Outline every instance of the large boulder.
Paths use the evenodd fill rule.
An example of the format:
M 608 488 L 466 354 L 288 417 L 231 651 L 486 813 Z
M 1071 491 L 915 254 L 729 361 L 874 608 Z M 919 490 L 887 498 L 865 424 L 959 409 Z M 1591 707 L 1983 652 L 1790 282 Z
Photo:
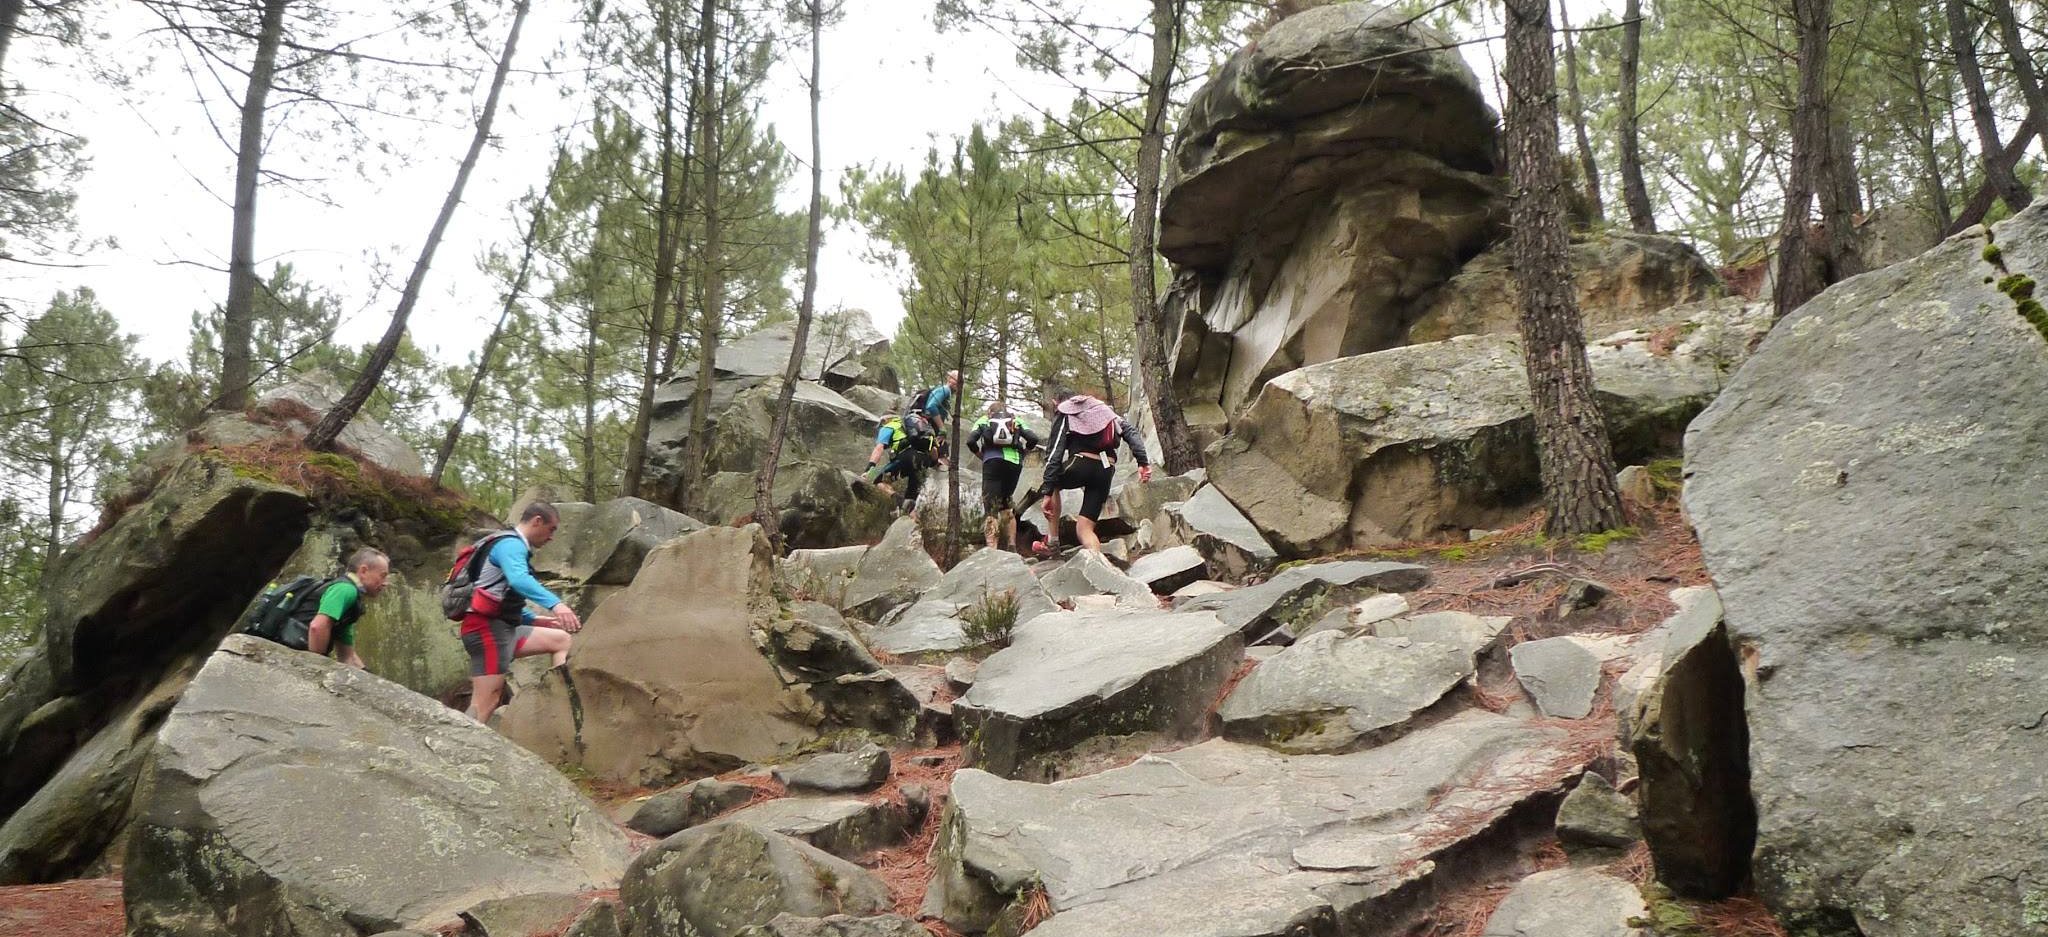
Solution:
M 745 823 L 722 821 L 689 829 L 668 838 L 635 857 L 619 886 L 628 931 L 638 937 L 735 937 L 749 927 L 766 924 L 781 914 L 820 916 L 842 913 L 877 915 L 890 910 L 889 890 L 872 873 L 803 842 Z
M 1200 596 L 1181 605 L 1177 610 L 1190 612 L 1213 611 L 1223 622 L 1239 629 L 1248 641 L 1258 641 L 1281 629 L 1289 633 L 1303 629 L 1331 609 L 1374 594 L 1418 591 L 1429 583 L 1429 568 L 1407 563 L 1349 560 L 1296 565 L 1255 586 Z
M 1048 773 L 1042 761 L 1090 738 L 1148 731 L 1188 738 L 1200 730 L 1208 708 L 1241 659 L 1243 645 L 1238 629 L 1211 614 L 1118 610 L 1063 612 L 1041 616 L 1019 627 L 1011 644 L 983 662 L 969 691 L 952 708 L 967 743 L 966 759 L 984 770 L 1005 776 Z
M 310 371 L 260 396 L 250 414 L 230 413 L 211 414 L 186 436 L 190 442 L 227 446 L 241 445 L 279 438 L 303 438 L 343 394 L 343 386 L 335 376 L 324 371 Z M 425 476 L 427 469 L 417 451 L 367 413 L 358 413 L 343 429 L 336 442 L 362 460 L 400 475 Z
M 650 550 L 662 543 L 707 526 L 698 520 L 638 498 L 621 497 L 598 504 L 583 502 L 555 502 L 561 517 L 561 534 L 532 554 L 531 565 L 536 574 L 588 585 L 622 586 L 630 583 Z
M 1470 875 L 1501 850 L 1473 846 L 1519 806 L 1550 799 L 1582 766 L 1560 730 L 1473 711 L 1378 748 L 1349 754 L 1287 756 L 1259 747 L 1216 739 L 1094 775 L 1046 785 L 1007 780 L 977 769 L 962 769 L 953 780 L 950 806 L 935 852 L 935 875 L 922 910 L 962 932 L 982 932 L 1038 886 L 1055 914 L 1031 932 L 1037 937 L 1154 937 L 1167 934 L 1242 937 L 1405 933 L 1415 894 L 1429 894 L 1439 871 Z
M 1161 201 L 1160 251 L 1179 268 L 1168 302 L 1181 324 L 1171 379 L 1192 423 L 1220 426 L 1256 396 L 1263 382 L 1297 367 L 1399 345 L 1414 305 L 1496 237 L 1503 202 L 1496 172 L 1496 117 L 1452 43 L 1392 7 L 1344 2 L 1312 9 L 1281 21 L 1229 60 L 1192 98 L 1174 148 Z
M 438 592 L 453 551 L 452 542 L 447 550 L 392 550 L 390 574 L 382 594 L 364 603 L 364 612 L 356 627 L 356 648 L 370 671 L 424 695 L 442 700 L 469 686 L 468 657 L 456 628 L 442 613 Z M 304 535 L 297 550 L 273 578 L 280 581 L 298 575 L 331 576 L 343 568 L 354 549 L 365 544 L 364 532 L 331 516 L 318 523 Z
M 802 683 L 787 678 L 767 650 L 769 631 L 785 615 L 774 597 L 772 553 L 758 528 L 710 528 L 665 543 L 651 551 L 633 584 L 601 605 L 578 640 L 567 666 L 548 671 L 537 687 L 522 689 L 498 716 L 503 733 L 555 763 L 579 765 L 596 777 L 644 785 L 667 783 L 689 774 L 712 774 L 751 762 L 772 760 L 818 736 L 824 717 Z
M 1370 636 L 1346 637 L 1336 630 L 1312 634 L 1259 665 L 1233 689 L 1217 710 L 1225 737 L 1295 753 L 1330 753 L 1382 742 L 1405 730 L 1413 720 L 1473 674 L 1472 657 L 1458 646 Z
M 1519 338 L 1506 335 L 1468 336 L 1331 361 L 1295 371 L 1269 382 L 1236 430 L 1208 450 L 1209 477 L 1283 555 L 1303 556 L 1503 526 L 1522 515 L 1540 494 L 1531 404 Z M 1664 325 L 1627 330 L 1587 344 L 1588 359 L 1617 460 L 1625 464 L 1675 450 L 1688 421 L 1711 401 L 1770 321 L 1768 308 L 1723 301 L 1671 311 Z
M 891 611 L 916 601 L 928 589 L 939 583 L 941 574 L 936 562 L 927 551 L 914 517 L 902 517 L 893 522 L 880 542 L 862 554 L 842 597 L 840 609 L 869 621 L 878 621 Z
M 1617 230 L 1605 230 L 1570 244 L 1569 257 L 1579 311 L 1586 331 L 1597 333 L 1629 325 L 1671 306 L 1714 298 L 1722 292 L 1719 278 L 1690 243 L 1674 237 Z M 1410 343 L 1433 342 L 1464 334 L 1516 333 L 1519 327 L 1519 293 L 1513 278 L 1511 245 L 1504 241 L 1469 261 L 1433 296 L 1408 331 Z
M 873 646 L 884 653 L 910 655 L 963 649 L 987 641 L 990 636 L 974 637 L 968 633 L 966 618 L 985 608 L 990 599 L 1008 593 L 1015 602 L 1014 628 L 1058 609 L 1050 596 L 1021 557 L 1007 550 L 982 548 L 969 555 L 911 603 L 886 616 L 866 635 Z
M 850 797 L 783 797 L 763 801 L 732 813 L 728 820 L 800 840 L 833 855 L 853 861 L 876 849 L 898 842 L 908 830 L 909 816 L 903 805 L 893 800 L 882 799 L 873 801 Z
M 1279 560 L 1279 554 L 1247 517 L 1215 485 L 1204 485 L 1185 501 L 1165 504 L 1160 517 L 1166 520 L 1166 535 L 1173 544 L 1193 546 L 1203 558 L 1212 574 L 1238 579 L 1269 568 Z
M 2040 608 L 2048 577 L 2032 548 L 2048 535 L 2038 504 L 2048 497 L 2048 464 L 2038 454 L 2048 424 L 2048 346 L 1999 286 L 2024 297 L 2048 271 L 2048 209 L 2037 205 L 1991 230 L 1972 229 L 1907 262 L 1838 283 L 1787 317 L 1687 434 L 1685 503 L 1725 608 L 1726 630 L 1742 669 L 1757 826 L 1753 871 L 1757 892 L 1796 931 L 1821 935 L 1954 933 L 2017 934 L 2040 931 L 2048 901 L 2048 828 L 2039 819 L 2040 778 L 2048 775 L 2048 735 L 2041 731 L 2048 692 L 2048 617 Z
M 1088 550 L 1082 550 L 1041 579 L 1047 592 L 1055 601 L 1068 602 L 1083 596 L 1110 596 L 1120 605 L 1146 609 L 1158 609 L 1158 602 L 1149 585 L 1117 569 L 1101 554 Z
M 721 349 L 718 361 L 719 379 L 712 387 L 707 424 L 711 438 L 707 453 L 706 473 L 754 473 L 766 453 L 782 382 L 782 364 L 765 374 L 744 373 L 765 364 L 747 352 L 729 362 L 736 371 L 727 371 L 729 348 Z M 804 461 L 817 461 L 840 467 L 864 466 L 881 415 L 872 413 L 824 385 L 800 379 L 793 394 L 790 424 L 777 463 L 785 466 Z M 682 476 L 680 461 L 691 428 L 691 399 L 695 393 L 695 368 L 658 390 L 649 435 L 648 451 L 656 490 L 671 491 Z M 731 519 L 713 516 L 714 523 Z
M 50 570 L 40 642 L 0 683 L 0 816 L 13 817 L 34 796 L 37 827 L 18 824 L 0 838 L 10 879 L 61 877 L 82 871 L 118 832 L 127 794 L 163 709 L 149 698 L 182 671 L 190 673 L 235 626 L 246 603 L 274 575 L 308 527 L 310 504 L 300 493 L 244 475 L 212 456 L 190 456 L 170 467 L 148 496 L 97 537 L 63 555 Z
M 882 537 L 890 525 L 896 502 L 886 491 L 868 482 L 858 473 L 825 461 L 784 461 L 778 468 L 771 500 L 778 514 L 775 520 L 786 547 L 794 549 L 817 549 L 869 543 Z M 709 515 L 725 522 L 755 514 L 756 470 L 718 472 L 706 481 L 705 501 Z
M 164 723 L 141 784 L 124 877 L 129 933 L 143 937 L 268 933 L 345 935 L 406 927 L 427 929 L 486 899 L 609 887 L 626 868 L 626 838 L 550 766 L 453 710 L 373 675 L 239 634 L 210 658 Z
M 1636 885 L 1594 869 L 1557 869 L 1537 873 L 1516 884 L 1485 923 L 1481 937 L 1647 937 L 1649 910 Z

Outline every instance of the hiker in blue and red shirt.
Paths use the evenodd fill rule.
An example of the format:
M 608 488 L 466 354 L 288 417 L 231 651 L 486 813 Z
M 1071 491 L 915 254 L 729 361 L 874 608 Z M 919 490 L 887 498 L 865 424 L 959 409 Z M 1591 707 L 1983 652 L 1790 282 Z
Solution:
M 569 606 L 535 579 L 528 565 L 531 551 L 550 542 L 560 524 L 559 513 L 551 504 L 537 501 L 525 507 L 515 528 L 489 535 L 477 547 L 487 553 L 477 575 L 469 609 L 461 623 L 461 637 L 469 654 L 472 683 L 471 716 L 486 723 L 499 704 L 512 661 L 518 657 L 552 654 L 554 667 L 566 663 L 574 632 L 581 630 L 581 620 Z M 537 615 L 527 607 L 529 602 L 549 610 L 548 615 Z

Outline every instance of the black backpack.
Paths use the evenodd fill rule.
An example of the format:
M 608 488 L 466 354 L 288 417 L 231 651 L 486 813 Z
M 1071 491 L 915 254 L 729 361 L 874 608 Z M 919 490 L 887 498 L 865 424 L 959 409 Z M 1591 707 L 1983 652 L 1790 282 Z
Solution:
M 324 591 L 339 579 L 300 575 L 289 580 L 275 583 L 268 587 L 245 617 L 242 632 L 266 639 L 299 650 L 308 650 L 309 626 L 318 612 L 318 602 Z
M 925 411 L 930 396 L 936 387 L 926 389 L 913 396 L 908 406 L 907 412 L 916 413 L 921 413 Z

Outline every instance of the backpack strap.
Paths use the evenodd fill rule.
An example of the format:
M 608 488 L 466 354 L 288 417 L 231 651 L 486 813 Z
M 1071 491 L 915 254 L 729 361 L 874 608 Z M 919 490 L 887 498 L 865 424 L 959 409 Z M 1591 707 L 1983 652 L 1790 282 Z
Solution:
M 482 564 L 496 543 L 519 534 L 515 529 L 494 532 L 477 541 L 467 567 L 468 582 L 475 583 L 481 571 Z

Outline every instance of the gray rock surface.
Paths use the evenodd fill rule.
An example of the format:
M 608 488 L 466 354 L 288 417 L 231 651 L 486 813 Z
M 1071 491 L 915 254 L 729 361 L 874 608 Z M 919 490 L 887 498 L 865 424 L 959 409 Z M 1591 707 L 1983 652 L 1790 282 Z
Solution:
M 1575 720 L 1589 715 L 1601 681 L 1600 659 L 1580 644 L 1567 637 L 1556 637 L 1521 643 L 1510 649 L 1510 656 L 1517 678 L 1544 715 Z
M 1603 776 L 1589 771 L 1560 805 L 1556 822 L 1558 838 L 1568 846 L 1619 848 L 1628 846 L 1642 839 L 1634 799 L 1617 792 Z
M 1382 747 L 1345 755 L 1288 756 L 1218 739 L 1087 777 L 1046 784 L 1009 781 L 972 768 L 958 772 L 937 850 L 935 876 L 923 910 L 963 932 L 981 931 L 1029 884 L 1041 883 L 1056 914 L 1032 932 L 1040 937 L 1155 937 L 1162 934 L 1271 936 L 1337 932 L 1337 920 L 1369 921 L 1395 913 L 1382 899 L 1404 886 L 1425 882 L 1436 871 L 1431 859 L 1489 826 L 1519 803 L 1553 793 L 1576 768 L 1559 746 L 1564 733 L 1485 713 L 1467 713 Z
M 1383 638 L 1408 638 L 1418 641 L 1454 645 L 1465 651 L 1470 658 L 1475 660 L 1496 643 L 1512 619 L 1508 616 L 1478 616 L 1462 612 L 1446 611 L 1382 620 L 1371 625 L 1372 633 Z
M 597 504 L 578 502 L 555 503 L 562 520 L 559 536 L 532 554 L 531 565 L 536 574 L 585 584 L 628 585 L 649 551 L 659 544 L 705 527 L 701 521 L 638 498 L 624 497 Z
M 537 893 L 533 894 L 488 899 L 460 913 L 465 926 L 463 937 L 528 937 L 533 934 L 552 931 L 566 923 L 572 923 L 582 909 L 583 899 L 573 893 Z
M 148 937 L 234 933 L 345 933 L 433 925 L 488 898 L 608 887 L 626 866 L 624 836 L 549 765 L 460 714 L 373 675 L 258 639 L 234 635 L 208 661 L 165 722 L 145 773 L 123 879 L 130 933 Z M 346 816 L 346 822 L 307 823 L 310 815 Z
M 1558 869 L 1535 873 L 1516 885 L 1486 922 L 1482 937 L 1648 937 L 1649 931 L 1630 923 L 1647 918 L 1649 910 L 1635 885 L 1593 869 Z
M 1379 592 L 1410 592 L 1424 587 L 1430 581 L 1428 568 L 1412 564 L 1368 561 L 1338 561 L 1299 565 L 1282 571 L 1258 585 L 1197 597 L 1179 606 L 1178 611 L 1214 611 L 1222 620 L 1239 628 L 1249 641 L 1255 641 L 1279 628 L 1307 626 L 1330 609 Z
M 1205 485 L 1186 501 L 1171 503 L 1164 507 L 1162 513 L 1174 542 L 1194 546 L 1208 563 L 1212 574 L 1241 580 L 1249 573 L 1270 568 L 1280 556 L 1245 515 L 1212 485 Z
M 305 437 L 317 420 L 340 400 L 345 386 L 334 374 L 319 370 L 303 373 L 288 383 L 258 396 L 255 409 L 276 418 L 281 425 L 254 422 L 238 414 L 212 414 L 193 433 L 194 440 L 232 446 L 282 436 Z M 357 413 L 337 438 L 337 442 L 359 457 L 391 472 L 418 477 L 426 475 L 426 468 L 417 451 L 369 414 Z
M 1042 770 L 1033 762 L 1094 737 L 1147 731 L 1189 737 L 1198 731 L 1206 711 L 1241 657 L 1243 645 L 1237 629 L 1212 615 L 1117 609 L 1093 612 L 1062 612 L 1041 616 L 1019 627 L 1011 644 L 983 662 L 974 685 L 953 707 L 972 764 L 1000 775 L 1013 776 Z
M 1058 609 L 1023 559 L 1010 551 L 983 549 L 970 554 L 913 602 L 882 618 L 866 635 L 870 645 L 880 652 L 903 655 L 960 650 L 978 644 L 966 633 L 963 614 L 1001 593 L 1010 592 L 1017 602 L 1016 622 L 1018 626 Z
M 1388 7 L 1342 2 L 1315 8 L 1283 20 L 1226 62 L 1191 99 L 1171 157 L 1161 203 L 1160 250 L 1178 269 L 1168 302 L 1170 320 L 1181 322 L 1172 384 L 1193 424 L 1223 424 L 1257 393 L 1262 382 L 1296 367 L 1400 344 L 1413 305 L 1495 237 L 1501 203 L 1495 172 L 1495 117 L 1479 92 L 1476 78 L 1443 38 Z
M 1208 574 L 1207 562 L 1197 548 L 1183 544 L 1142 556 L 1132 562 L 1127 574 L 1132 578 L 1146 584 L 1152 592 L 1163 595 L 1170 595 L 1189 584 L 1206 578 Z
M 579 636 L 567 666 L 548 671 L 537 688 L 523 689 L 496 717 L 504 735 L 555 763 L 580 765 L 596 777 L 650 786 L 775 759 L 817 737 L 824 715 L 802 689 L 792 687 L 764 647 L 766 629 L 784 616 L 773 594 L 771 552 L 758 528 L 712 527 L 653 549 L 633 585 L 604 604 Z
M 1974 228 L 1909 261 L 1837 284 L 1786 318 L 1687 435 L 1685 499 L 1749 682 L 1745 699 L 1758 826 L 1753 868 L 1759 893 L 1790 925 L 1823 935 L 1943 933 L 1971 925 L 1987 935 L 2038 930 L 2048 899 L 2048 828 L 2040 824 L 2037 798 L 2048 764 L 2042 715 L 2048 695 L 2048 619 L 2039 612 L 2048 573 L 2032 554 L 2044 531 L 2037 505 L 2048 492 L 2048 464 L 2037 458 L 2048 372 L 2043 340 L 1992 282 L 2008 275 L 2048 277 L 2048 212 L 2036 206 L 1994 227 L 1998 264 L 1986 261 L 1986 234 Z
M 794 549 L 778 561 L 778 576 L 783 585 L 792 593 L 839 608 L 843 608 L 845 595 L 862 558 L 869 548 L 865 543 L 848 546 L 818 549 Z
M 1506 526 L 1519 519 L 1540 492 L 1527 382 L 1518 337 L 1496 335 L 1465 337 L 1332 360 L 1293 371 L 1268 382 L 1236 429 L 1207 452 L 1209 478 L 1283 556 L 1297 557 Z M 1717 394 L 1771 321 L 1768 308 L 1721 301 L 1669 310 L 1650 328 L 1588 337 L 1588 360 L 1617 460 L 1624 464 L 1674 449 L 1689 420 Z M 1659 336 L 1672 328 L 1683 334 L 1668 349 Z
M 728 819 L 800 840 L 841 858 L 854 860 L 871 851 L 900 841 L 909 829 L 909 817 L 901 804 L 888 800 L 873 802 L 852 798 L 784 797 L 764 801 L 733 813 Z
M 764 925 L 759 925 L 742 932 L 738 937 L 929 937 L 929 932 L 914 920 L 898 915 L 881 915 L 869 917 L 838 915 L 821 918 L 805 918 L 784 913 Z
M 749 927 L 766 924 L 782 913 L 813 917 L 839 913 L 880 914 L 890 910 L 889 890 L 868 871 L 803 842 L 742 823 L 720 821 L 677 833 L 634 858 L 619 886 L 628 931 L 637 937 L 734 937 Z
M 878 621 L 887 613 L 917 600 L 921 594 L 939 583 L 942 572 L 925 548 L 914 518 L 902 517 L 891 524 L 882 540 L 861 557 L 843 598 L 842 610 L 870 621 Z
M 828 604 L 800 600 L 783 604 L 781 616 L 754 629 L 756 645 L 765 645 L 786 685 L 805 693 L 831 724 L 898 736 L 908 734 L 917 718 L 919 697 L 873 655 L 842 616 Z
M 860 467 L 864 462 L 839 463 L 806 459 L 789 459 L 779 465 L 771 498 L 776 509 L 775 522 L 787 546 L 809 549 L 828 548 L 873 542 L 884 535 L 891 522 L 896 500 L 846 465 Z M 707 515 L 734 526 L 754 522 L 756 469 L 716 472 L 706 483 Z
M 1402 731 L 1415 716 L 1432 706 L 1473 673 L 1472 656 L 1454 645 L 1415 642 L 1407 638 L 1348 637 L 1337 631 L 1323 631 L 1308 636 L 1257 667 L 1236 686 L 1217 711 L 1225 737 L 1266 746 L 1287 753 L 1335 753 L 1363 744 L 1376 744 Z
M 562 937 L 622 937 L 621 914 L 618 904 L 612 899 L 595 901 L 563 932 Z
M 1596 333 L 1632 323 L 1673 305 L 1711 299 L 1722 294 L 1720 279 L 1691 244 L 1673 236 L 1608 229 L 1571 243 L 1569 260 L 1585 330 Z M 1464 264 L 1431 299 L 1409 328 L 1408 338 L 1411 343 L 1433 342 L 1464 334 L 1516 333 L 1518 326 L 1519 292 L 1513 281 L 1510 245 L 1505 240 Z
M 1056 602 L 1069 601 L 1079 596 L 1102 595 L 1114 597 L 1119 605 L 1143 609 L 1157 609 L 1159 603 L 1148 585 L 1116 568 L 1101 555 L 1087 550 L 1082 550 L 1040 580 L 1048 595 Z
M 822 754 L 795 765 L 777 767 L 773 773 L 775 779 L 794 790 L 806 790 L 830 793 L 866 791 L 879 786 L 887 781 L 891 768 L 889 752 L 876 744 L 868 742 L 855 751 Z
M 704 778 L 677 786 L 653 795 L 639 804 L 625 822 L 625 826 L 634 831 L 657 837 L 664 837 L 711 820 L 729 811 L 749 803 L 755 797 L 755 788 L 745 784 Z

